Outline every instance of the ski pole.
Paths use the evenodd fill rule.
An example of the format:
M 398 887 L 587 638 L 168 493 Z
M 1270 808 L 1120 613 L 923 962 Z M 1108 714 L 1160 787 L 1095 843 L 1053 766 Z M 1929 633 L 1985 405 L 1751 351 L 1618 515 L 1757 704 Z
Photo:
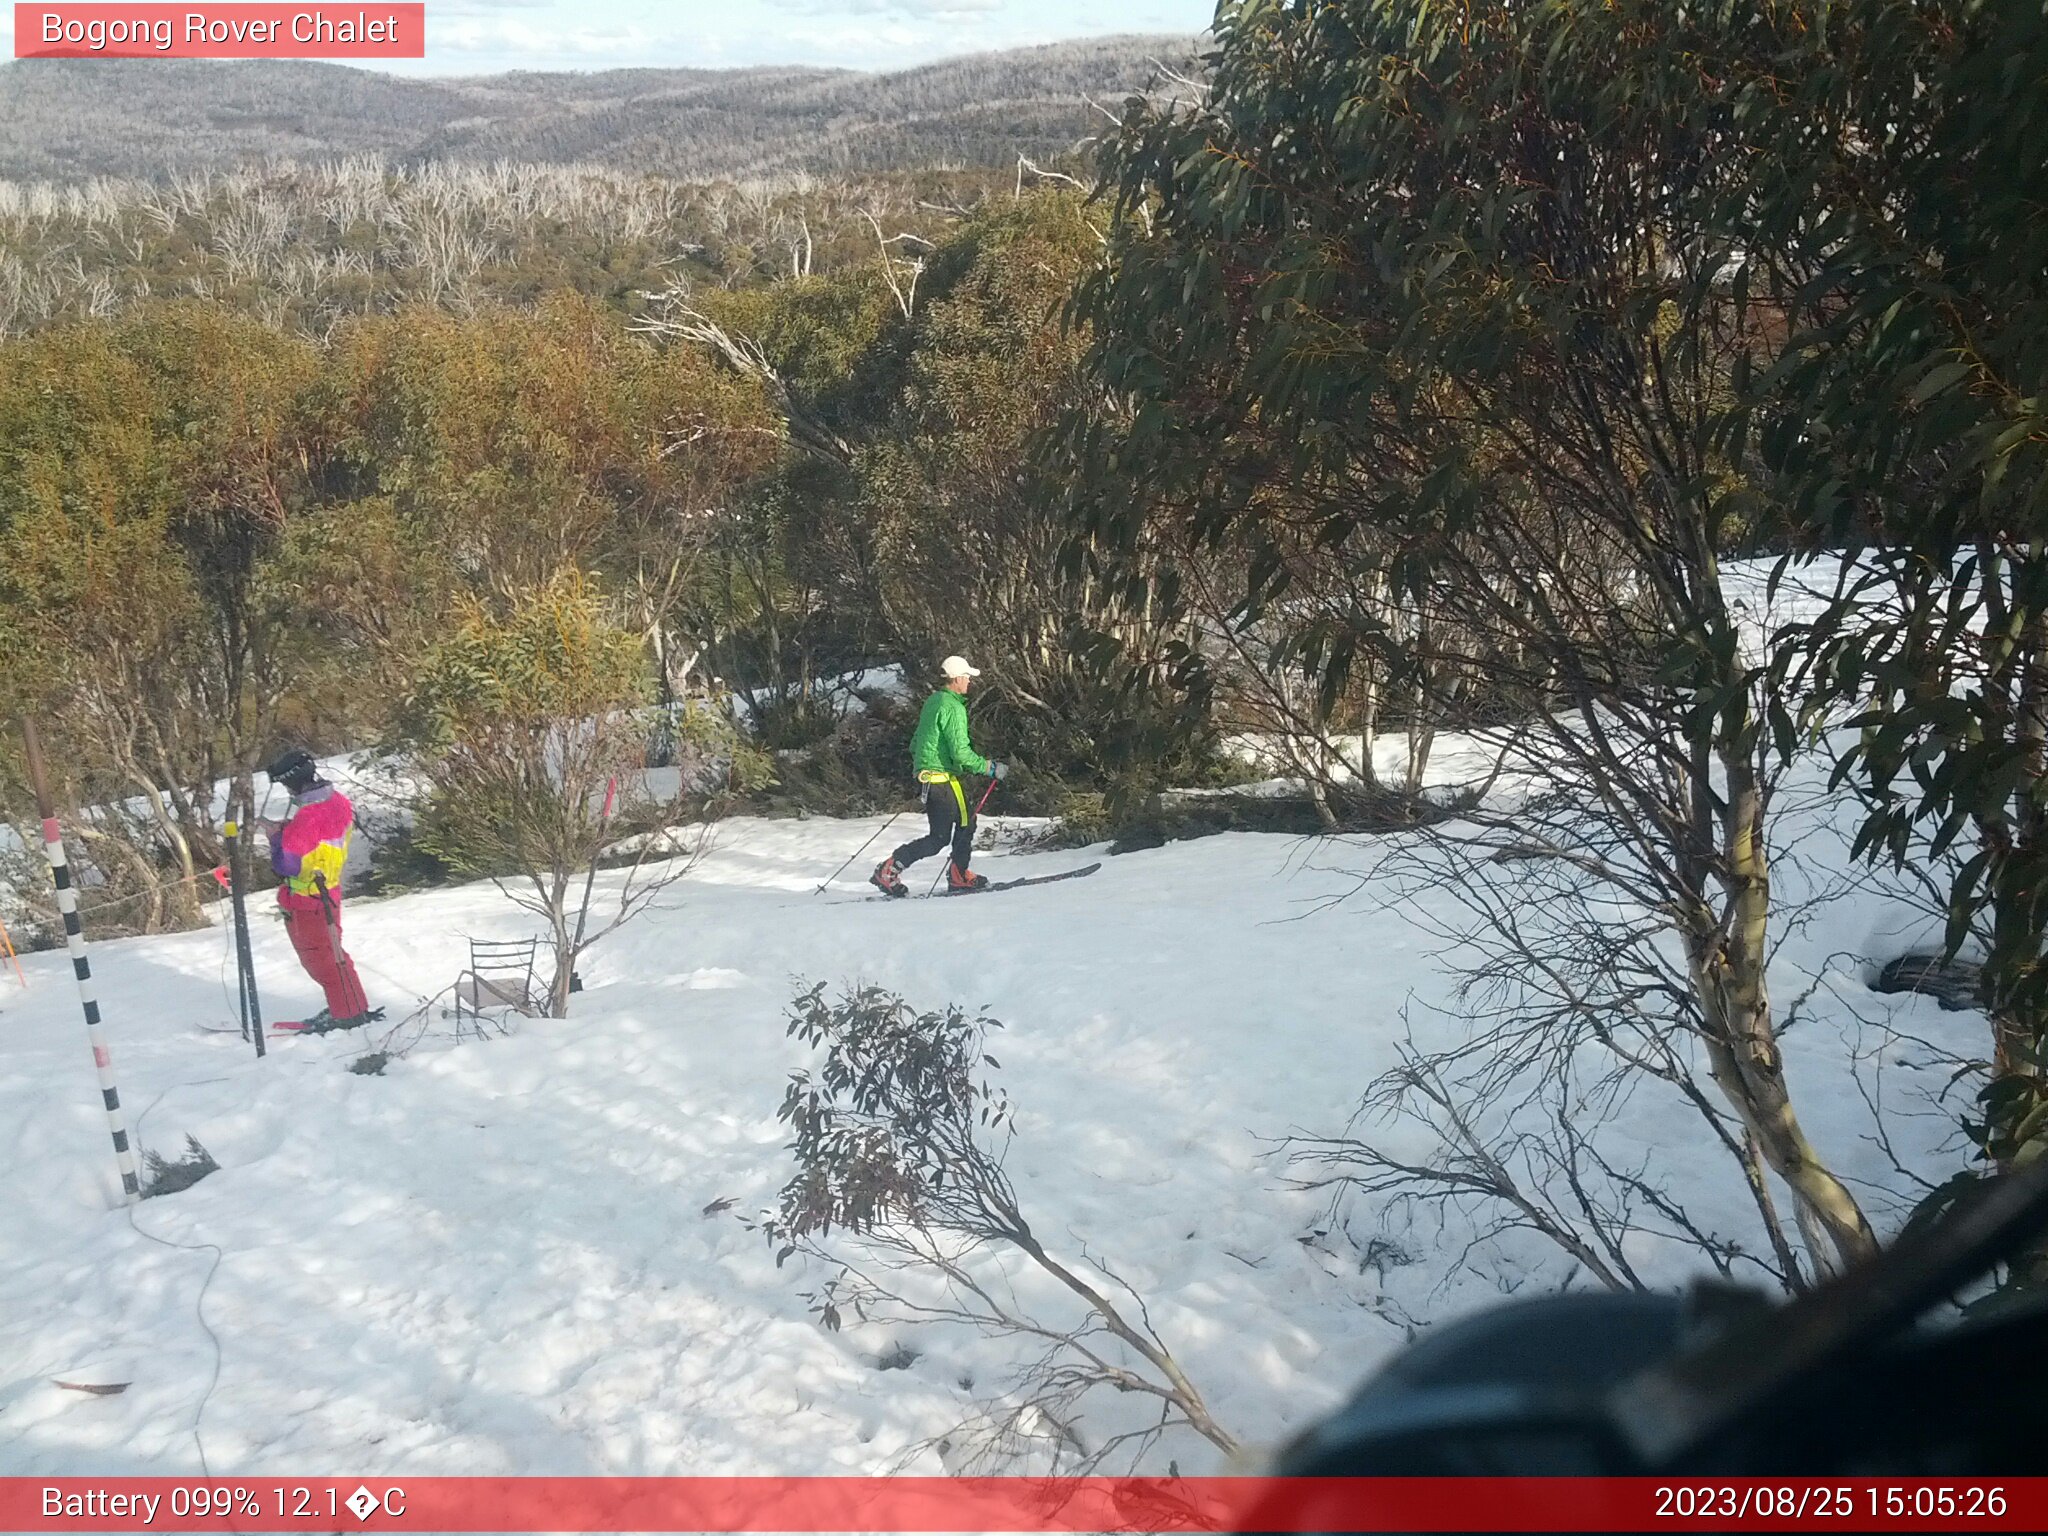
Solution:
M 349 972 L 339 932 L 338 915 L 323 873 L 315 872 L 314 882 L 322 907 L 324 922 L 328 932 L 337 978 L 345 985 Z M 355 1000 L 358 1005 L 357 1015 L 368 1014 L 367 1000 L 358 981 L 355 991 Z
M 243 826 L 232 813 L 223 826 L 228 843 L 228 887 L 238 975 L 238 1002 L 245 1039 L 253 1040 L 255 1055 L 260 1059 L 266 1055 L 265 1030 L 252 957 L 245 896 L 247 857 L 242 836 Z M 254 794 L 245 790 L 240 796 L 245 810 L 249 808 Z
M 879 838 L 899 819 L 904 812 L 900 809 L 894 813 L 858 848 L 834 872 L 827 880 L 814 889 L 814 895 L 824 891 L 840 877 Z

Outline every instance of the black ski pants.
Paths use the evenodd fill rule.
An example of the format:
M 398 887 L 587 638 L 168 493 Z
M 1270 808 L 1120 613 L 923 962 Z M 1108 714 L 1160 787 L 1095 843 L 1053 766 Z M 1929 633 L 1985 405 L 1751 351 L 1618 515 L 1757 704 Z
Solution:
M 924 785 L 925 806 L 929 825 L 928 836 L 900 845 L 892 856 L 900 869 L 945 849 L 951 843 L 953 861 L 963 873 L 967 870 L 973 847 L 977 818 L 969 804 L 964 785 L 957 776 Z

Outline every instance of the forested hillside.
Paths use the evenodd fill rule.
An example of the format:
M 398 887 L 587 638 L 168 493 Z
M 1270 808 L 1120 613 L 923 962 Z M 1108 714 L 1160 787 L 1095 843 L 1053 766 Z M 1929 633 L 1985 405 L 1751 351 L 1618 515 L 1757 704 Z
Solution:
M 230 167 L 269 156 L 317 158 L 369 153 L 400 161 L 583 163 L 681 178 L 750 178 L 795 172 L 886 171 L 941 166 L 1011 166 L 1020 152 L 1038 159 L 1060 154 L 1107 126 L 1126 95 L 1146 88 L 1162 62 L 1179 72 L 1193 68 L 1194 43 L 1188 38 L 1143 36 L 1096 39 L 957 58 L 889 74 L 795 68 L 638 70 L 411 80 L 331 64 L 281 61 L 24 61 L 0 65 L 0 177 L 151 176 Z
M 78 316 L 103 319 L 158 300 L 194 298 L 310 334 L 326 334 L 339 320 L 418 300 L 467 313 L 486 303 L 528 304 L 552 290 L 587 293 L 628 314 L 644 310 L 646 293 L 681 281 L 731 290 L 878 261 L 884 250 L 915 256 L 989 200 L 1007 201 L 1048 179 L 1023 168 L 689 182 L 582 166 L 429 164 L 402 169 L 359 155 L 339 162 L 289 162 L 180 176 L 168 184 L 100 178 L 65 184 L 0 182 L 0 338 Z

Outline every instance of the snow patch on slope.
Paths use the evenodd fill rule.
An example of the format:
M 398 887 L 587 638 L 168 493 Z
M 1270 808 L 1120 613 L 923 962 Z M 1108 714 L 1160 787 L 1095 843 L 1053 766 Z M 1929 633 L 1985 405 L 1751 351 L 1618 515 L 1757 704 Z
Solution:
M 1557 1251 L 1513 1233 L 1454 1274 L 1458 1225 L 1352 1223 L 1369 1255 L 1329 1227 L 1323 1198 L 1288 1186 L 1273 1138 L 1342 1129 L 1366 1083 L 1395 1063 L 1407 1000 L 1454 1005 L 1414 909 L 1353 888 L 1386 844 L 1228 834 L 1107 861 L 1092 879 L 976 900 L 864 901 L 860 861 L 825 895 L 809 894 L 881 821 L 733 821 L 658 909 L 590 954 L 569 1021 L 525 1021 L 511 1038 L 455 1045 L 437 1009 L 389 1032 L 396 1056 L 381 1077 L 346 1070 L 373 1039 L 283 1040 L 259 1063 L 235 1033 L 203 1033 L 235 1017 L 222 932 L 106 943 L 94 952 L 116 1072 L 140 1144 L 171 1152 L 196 1135 L 221 1170 L 182 1194 L 123 1212 L 68 968 L 61 954 L 28 956 L 29 991 L 0 980 L 0 1199 L 0 1471 L 12 1474 L 196 1472 L 195 1419 L 217 1475 L 343 1467 L 368 1473 L 806 1473 L 941 1469 L 924 1443 L 959 1421 L 1019 1363 L 1018 1346 L 940 1328 L 820 1330 L 797 1294 L 825 1277 L 786 1267 L 736 1217 L 766 1208 L 786 1171 L 776 1107 L 802 1051 L 784 1035 L 784 1006 L 801 980 L 877 983 L 924 1007 L 985 1005 L 1007 1025 L 994 1050 L 1021 1116 L 1009 1165 L 1027 1212 L 1061 1253 L 1100 1252 L 1134 1285 L 1220 1419 L 1257 1443 L 1273 1443 L 1327 1411 L 1404 1338 L 1401 1318 L 1440 1318 L 1568 1277 Z M 1772 982 L 1781 1000 L 1808 994 L 1785 1056 L 1812 1137 L 1847 1178 L 1906 1195 L 1842 1064 L 1855 1051 L 1889 1074 L 1895 1148 L 1911 1170 L 1935 1178 L 1955 1166 L 1949 1122 L 1924 1102 L 1940 1076 L 1882 1024 L 1969 1049 L 1983 1023 L 1920 998 L 1878 996 L 1837 955 L 1903 949 L 1920 917 L 1869 891 L 1840 898 L 1780 947 Z M 523 937 L 522 918 L 486 885 L 350 904 L 349 946 L 394 1025 L 456 977 L 470 937 Z M 1609 1128 L 1615 1156 L 1650 1161 L 1703 1221 L 1740 1229 L 1747 1200 L 1695 1122 L 1645 1095 Z M 313 1002 L 274 917 L 259 907 L 255 958 L 273 1017 Z M 134 1370 L 130 1391 L 103 1399 L 55 1389 L 51 1379 L 113 1352 Z M 992 878 L 1052 872 L 1101 854 L 998 852 L 980 862 Z M 1678 1284 L 1692 1267 L 1681 1251 L 1646 1240 L 1631 1258 L 1659 1283 Z M 1192 1471 L 1213 1464 L 1200 1441 L 1162 1447 Z M 1426 1041 L 1449 1039 L 1457 1020 L 1415 1012 Z M 1390 1151 L 1428 1153 L 1415 1131 L 1381 1132 Z M 1065 1302 L 1013 1269 L 1024 1294 L 1055 1309 Z

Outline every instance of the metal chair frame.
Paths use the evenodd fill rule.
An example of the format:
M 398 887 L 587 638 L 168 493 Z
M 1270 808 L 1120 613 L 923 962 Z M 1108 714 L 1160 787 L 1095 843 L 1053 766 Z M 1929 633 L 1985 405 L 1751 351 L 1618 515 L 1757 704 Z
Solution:
M 536 995 L 535 969 L 539 940 L 482 940 L 470 939 L 470 964 L 456 980 L 454 1014 L 456 1039 L 464 1038 L 466 1026 L 482 1039 L 491 1029 L 500 1035 L 510 1034 L 510 1015 L 532 1017 L 543 1011 L 544 1003 Z

